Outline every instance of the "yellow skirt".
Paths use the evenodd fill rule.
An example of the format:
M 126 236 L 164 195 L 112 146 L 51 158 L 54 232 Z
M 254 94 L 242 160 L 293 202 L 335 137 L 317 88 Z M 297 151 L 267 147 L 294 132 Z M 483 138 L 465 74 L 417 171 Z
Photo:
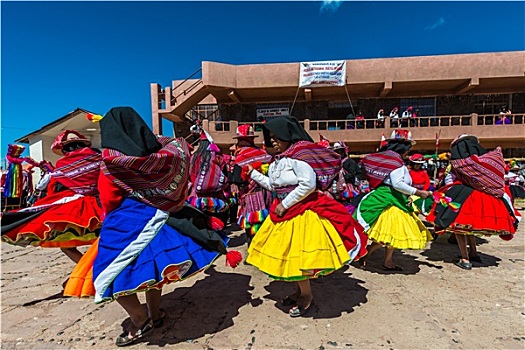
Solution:
M 420 250 L 425 248 L 426 242 L 432 240 L 432 235 L 415 213 L 408 213 L 394 206 L 391 206 L 384 210 L 379 217 L 366 233 L 371 240 L 398 249 L 416 249 Z
M 306 210 L 303 214 L 286 221 L 275 223 L 268 217 L 254 237 L 249 247 L 248 252 L 247 262 L 276 280 L 297 281 L 312 278 L 328 274 L 342 267 L 345 263 L 350 261 L 350 257 L 344 246 L 339 234 L 329 220 L 321 217 L 312 211 Z

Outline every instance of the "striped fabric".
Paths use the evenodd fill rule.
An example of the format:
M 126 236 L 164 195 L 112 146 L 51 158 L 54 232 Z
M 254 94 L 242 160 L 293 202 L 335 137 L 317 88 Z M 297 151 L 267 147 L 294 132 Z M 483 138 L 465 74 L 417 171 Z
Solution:
M 453 172 L 459 181 L 475 189 L 499 198 L 503 196 L 505 192 L 505 184 L 504 180 L 505 168 L 505 164 L 501 149 L 499 147 L 494 150 L 486 153 L 480 156 L 474 155 L 468 158 L 452 160 L 450 161 Z
M 188 162 L 190 155 L 187 142 L 180 138 L 175 139 L 163 136 L 159 136 L 157 141 L 162 144 L 162 149 L 156 153 L 143 157 L 132 157 L 112 149 L 107 149 L 102 153 L 103 161 L 101 167 L 102 172 L 112 181 L 130 195 L 147 204 L 159 209 L 171 212 L 178 211 L 184 204 L 187 194 L 187 186 L 189 177 Z
M 399 154 L 393 151 L 387 151 L 383 152 L 375 153 L 367 155 L 363 158 L 362 162 L 366 176 L 371 188 L 374 189 L 381 185 L 385 179 L 389 176 L 392 171 L 403 166 L 404 162 Z
M 84 195 L 94 195 L 98 193 L 97 184 L 100 168 L 100 163 L 102 158 L 100 153 L 88 147 L 85 147 L 68 153 L 57 161 L 55 171 L 51 175 L 55 180 L 76 193 Z
M 215 193 L 224 190 L 228 184 L 228 179 L 223 170 L 225 166 L 225 161 L 220 153 L 213 151 L 206 151 L 210 154 L 200 154 L 194 153 L 191 158 L 190 174 L 190 178 L 197 195 L 202 196 L 210 196 Z
M 277 156 L 277 158 L 287 157 L 303 161 L 307 163 L 312 167 L 316 174 L 318 186 L 323 190 L 329 188 L 332 182 L 339 173 L 341 166 L 341 158 L 339 154 L 318 144 L 307 141 L 300 141 L 293 144 L 284 152 Z
M 235 153 L 235 164 L 242 167 L 254 162 L 269 163 L 273 157 L 265 151 L 261 149 L 253 147 L 240 147 Z

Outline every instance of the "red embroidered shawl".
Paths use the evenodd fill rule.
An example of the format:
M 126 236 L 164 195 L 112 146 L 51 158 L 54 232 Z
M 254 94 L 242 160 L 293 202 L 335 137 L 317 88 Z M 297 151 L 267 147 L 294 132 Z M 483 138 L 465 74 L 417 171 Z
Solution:
M 505 169 L 505 163 L 501 149 L 499 147 L 494 150 L 486 153 L 480 156 L 474 155 L 470 157 L 462 159 L 451 160 L 452 171 L 456 176 L 459 181 L 475 189 L 496 197 L 502 197 L 505 191 L 505 183 L 504 179 Z
M 393 151 L 386 151 L 382 152 L 366 155 L 361 162 L 363 166 L 366 176 L 371 188 L 374 189 L 380 186 L 393 170 L 397 169 L 403 166 L 404 164 L 403 160 L 399 154 Z
M 307 163 L 312 167 L 316 174 L 318 186 L 323 190 L 327 189 L 338 174 L 341 167 L 341 158 L 339 154 L 331 150 L 312 142 L 306 141 L 300 141 L 293 144 L 284 152 L 277 156 L 278 158 L 287 157 L 303 161 Z
M 255 162 L 269 163 L 273 157 L 267 153 L 267 152 L 261 149 L 253 147 L 241 147 L 236 151 L 234 163 L 242 167 Z
M 98 193 L 97 187 L 97 183 L 100 169 L 100 165 L 102 157 L 100 153 L 90 148 L 86 147 L 69 152 L 57 161 L 55 170 L 51 175 L 53 179 L 77 193 L 84 195 L 94 195 Z
M 156 208 L 170 212 L 175 212 L 181 209 L 187 196 L 187 190 L 189 175 L 189 164 L 190 155 L 187 142 L 181 138 L 174 139 L 169 137 L 161 136 L 157 140 L 163 146 L 158 152 L 142 157 L 128 156 L 118 151 L 111 149 L 106 149 L 103 153 L 103 161 L 101 167 L 102 173 L 129 195 L 134 197 L 143 202 Z

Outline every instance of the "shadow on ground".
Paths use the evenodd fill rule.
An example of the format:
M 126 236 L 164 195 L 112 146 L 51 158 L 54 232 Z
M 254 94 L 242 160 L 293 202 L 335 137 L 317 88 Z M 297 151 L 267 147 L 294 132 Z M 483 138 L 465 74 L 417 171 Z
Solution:
M 327 276 L 323 276 L 319 278 L 311 280 L 311 284 L 314 300 L 313 309 L 308 311 L 303 317 L 318 319 L 322 319 L 335 318 L 340 316 L 344 313 L 352 313 L 355 307 L 368 302 L 366 297 L 368 290 L 362 286 L 365 282 L 351 277 L 349 273 L 345 273 L 349 267 L 345 267 Z M 285 296 L 293 294 L 295 290 L 295 283 L 278 281 L 274 281 L 264 288 L 270 293 L 263 297 L 276 301 L 275 307 L 287 314 L 291 306 L 286 307 L 282 305 L 281 301 Z
M 430 243 L 430 247 L 422 252 L 421 255 L 426 257 L 430 261 L 436 261 L 446 263 L 452 263 L 458 260 L 460 256 L 460 252 L 457 244 L 449 243 L 449 234 L 445 235 L 439 236 Z M 472 262 L 473 268 L 479 267 L 498 266 L 498 262 L 502 259 L 482 252 L 484 244 L 488 243 L 488 240 L 476 236 L 476 243 L 478 254 L 482 261 L 481 263 L 477 262 Z
M 162 296 L 161 307 L 166 310 L 167 316 L 163 326 L 155 330 L 137 344 L 164 346 L 168 344 L 176 344 L 184 342 L 191 343 L 193 339 L 199 338 L 209 334 L 214 334 L 234 325 L 233 318 L 239 314 L 239 309 L 248 304 L 255 306 L 262 304 L 261 298 L 253 299 L 250 290 L 254 289 L 249 284 L 251 276 L 234 273 L 223 273 L 217 271 L 211 266 L 205 273 L 207 277 L 198 281 L 190 287 L 182 287 Z M 129 318 L 121 324 L 124 328 L 129 321 Z

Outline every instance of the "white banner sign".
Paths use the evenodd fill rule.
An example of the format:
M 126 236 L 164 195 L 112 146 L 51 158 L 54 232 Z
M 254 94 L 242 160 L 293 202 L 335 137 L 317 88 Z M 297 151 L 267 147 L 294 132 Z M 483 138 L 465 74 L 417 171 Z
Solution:
M 289 108 L 287 107 L 284 107 L 280 108 L 273 108 L 257 109 L 257 117 L 271 117 L 284 116 L 288 116 L 289 114 Z
M 333 86 L 344 86 L 346 82 L 346 61 L 323 61 L 321 62 L 301 62 L 300 65 L 299 87 L 310 87 Z

